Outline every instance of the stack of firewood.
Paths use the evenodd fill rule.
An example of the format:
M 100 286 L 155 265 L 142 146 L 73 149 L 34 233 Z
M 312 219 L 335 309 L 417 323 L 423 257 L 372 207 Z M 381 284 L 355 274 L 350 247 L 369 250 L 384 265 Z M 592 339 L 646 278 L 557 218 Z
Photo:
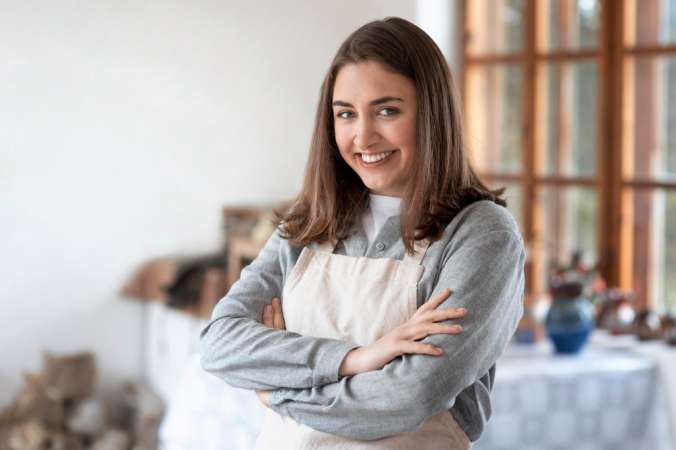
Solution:
M 115 421 L 110 406 L 106 400 L 94 393 L 96 369 L 94 356 L 90 352 L 58 358 L 49 354 L 43 354 L 43 368 L 41 372 L 24 374 L 25 384 L 16 397 L 12 405 L 0 412 L 0 450 L 131 450 L 154 450 L 157 446 L 157 431 L 164 412 L 164 405 L 161 399 L 148 388 L 138 383 L 129 383 L 124 386 Z

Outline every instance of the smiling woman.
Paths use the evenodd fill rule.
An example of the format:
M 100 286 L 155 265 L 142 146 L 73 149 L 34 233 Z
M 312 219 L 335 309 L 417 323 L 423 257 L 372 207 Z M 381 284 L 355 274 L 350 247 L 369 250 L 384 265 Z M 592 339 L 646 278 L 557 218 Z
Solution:
M 495 375 L 495 362 L 512 335 L 523 312 L 524 249 L 517 225 L 500 197 L 502 190 L 490 191 L 478 177 L 468 159 L 459 104 L 448 65 L 432 39 L 412 23 L 395 17 L 364 24 L 341 45 L 322 84 L 304 185 L 288 209 L 277 212 L 277 229 L 256 260 L 242 271 L 241 278 L 215 308 L 211 322 L 201 333 L 202 367 L 235 387 L 254 390 L 269 408 L 255 449 L 304 449 L 327 448 L 376 449 L 467 449 L 482 433 L 491 411 L 489 394 Z

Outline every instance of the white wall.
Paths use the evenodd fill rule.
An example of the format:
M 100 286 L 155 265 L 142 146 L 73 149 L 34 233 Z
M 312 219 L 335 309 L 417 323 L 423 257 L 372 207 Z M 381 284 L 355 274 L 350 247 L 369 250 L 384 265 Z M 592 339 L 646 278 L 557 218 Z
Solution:
M 228 203 L 269 202 L 290 198 L 300 188 L 320 82 L 337 47 L 350 32 L 369 20 L 394 14 L 414 21 L 415 2 L 404 0 L 283 1 L 243 0 L 175 0 L 153 1 L 101 0 L 22 1 L 0 0 L 0 404 L 21 381 L 21 371 L 39 369 L 43 349 L 59 353 L 90 349 L 98 352 L 100 373 L 110 382 L 141 376 L 142 305 L 116 297 L 123 282 L 141 262 L 156 255 L 216 250 L 220 242 L 220 208 Z
M 429 34 L 439 47 L 451 67 L 453 74 L 455 75 L 460 73 L 462 64 L 461 51 L 462 28 L 460 23 L 461 5 L 461 0 L 417 0 L 415 14 L 416 18 L 415 23 Z

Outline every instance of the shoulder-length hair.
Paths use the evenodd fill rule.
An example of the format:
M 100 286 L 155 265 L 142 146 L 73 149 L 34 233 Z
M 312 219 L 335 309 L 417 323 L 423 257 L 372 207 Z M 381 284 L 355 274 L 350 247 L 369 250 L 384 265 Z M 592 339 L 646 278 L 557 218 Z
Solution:
M 417 152 L 402 200 L 399 222 L 401 236 L 407 252 L 413 253 L 415 240 L 428 239 L 433 242 L 439 239 L 445 227 L 465 206 L 480 200 L 489 200 L 506 207 L 505 199 L 500 198 L 505 188 L 492 191 L 487 188 L 472 166 L 469 159 L 459 98 L 449 66 L 439 48 L 425 32 L 410 22 L 394 16 L 368 23 L 351 34 L 340 47 L 332 62 L 321 87 L 309 157 L 305 171 L 303 188 L 286 209 L 274 210 L 276 226 L 280 228 L 281 236 L 289 241 L 291 245 L 300 246 L 329 239 L 335 242 L 346 238 L 360 220 L 367 204 L 369 191 L 358 175 L 342 158 L 335 139 L 332 103 L 334 86 L 338 72 L 347 64 L 371 61 L 378 63 L 386 70 L 406 76 L 414 82 L 418 96 Z

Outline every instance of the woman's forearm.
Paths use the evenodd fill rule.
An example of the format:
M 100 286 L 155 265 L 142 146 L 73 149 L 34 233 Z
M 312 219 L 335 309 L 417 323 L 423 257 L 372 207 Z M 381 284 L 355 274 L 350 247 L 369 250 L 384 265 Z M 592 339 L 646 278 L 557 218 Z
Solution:
M 215 308 L 210 322 L 200 334 L 200 351 L 202 368 L 233 386 L 245 389 L 310 388 L 338 381 L 339 368 L 346 354 L 357 346 L 351 343 L 330 339 L 307 337 L 286 331 L 270 329 L 261 323 L 264 306 L 270 304 L 273 297 L 280 297 L 283 289 L 283 270 L 278 252 L 282 240 L 276 231 L 254 262 L 243 270 L 240 278 Z
M 356 348 L 349 351 L 346 355 L 341 364 L 339 368 L 339 375 L 343 377 L 346 376 L 352 376 L 361 373 L 358 361 L 354 357 Z
M 451 293 L 449 289 L 443 289 L 424 304 L 404 323 L 399 325 L 370 344 L 349 351 L 340 366 L 339 372 L 340 376 L 355 375 L 381 369 L 396 358 L 405 354 L 425 354 L 440 357 L 443 353 L 443 349 L 418 341 L 427 336 L 435 334 L 459 334 L 462 328 L 460 324 L 443 324 L 438 322 L 454 319 L 461 319 L 466 313 L 465 308 L 447 308 L 437 309 L 448 297 Z M 281 306 L 276 316 L 282 317 Z
M 203 369 L 235 387 L 246 389 L 274 389 L 282 387 L 311 388 L 338 381 L 338 369 L 346 353 L 357 345 L 330 339 L 306 337 L 290 332 L 264 328 L 258 323 L 247 319 L 227 317 L 213 323 L 205 330 L 200 343 L 201 361 Z

